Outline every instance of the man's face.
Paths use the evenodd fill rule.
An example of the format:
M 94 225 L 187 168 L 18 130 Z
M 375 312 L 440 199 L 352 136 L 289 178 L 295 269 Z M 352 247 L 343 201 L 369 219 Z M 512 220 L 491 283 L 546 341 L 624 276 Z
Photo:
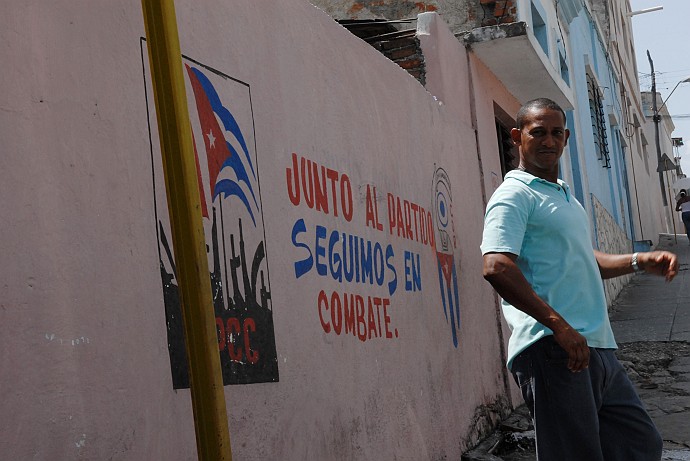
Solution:
M 514 128 L 511 132 L 511 138 L 519 148 L 521 165 L 527 171 L 544 179 L 555 181 L 558 173 L 558 163 L 569 136 L 569 131 L 565 127 L 565 121 L 563 116 L 559 111 L 550 109 L 534 109 L 529 112 L 522 129 Z

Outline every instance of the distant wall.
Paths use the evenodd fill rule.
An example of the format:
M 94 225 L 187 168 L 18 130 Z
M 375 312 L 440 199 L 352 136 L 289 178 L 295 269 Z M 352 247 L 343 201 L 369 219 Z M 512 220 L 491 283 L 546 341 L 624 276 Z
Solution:
M 588 193 L 594 194 L 600 203 L 626 235 L 631 236 L 631 222 L 626 181 L 628 177 L 621 139 L 625 137 L 625 125 L 621 111 L 620 95 L 610 89 L 615 86 L 612 82 L 614 78 L 610 60 L 597 37 L 598 32 L 594 28 L 586 9 L 582 9 L 570 25 L 570 78 L 573 92 L 576 96 L 575 126 L 579 127 L 573 135 L 577 137 L 576 142 L 579 150 L 577 154 L 586 198 Z M 601 103 L 600 116 L 605 135 L 597 135 L 590 110 L 590 98 Z M 589 204 L 584 204 L 593 222 L 595 212 Z M 601 151 L 608 151 L 608 160 Z M 588 83 L 588 76 L 592 83 Z
M 481 158 L 496 152 L 490 88 L 501 86 L 490 80 L 470 91 L 470 81 L 483 73 L 439 21 L 424 38 L 428 71 L 432 94 L 404 71 L 307 2 L 177 2 L 177 12 L 189 107 L 198 163 L 219 345 L 226 382 L 236 383 L 225 387 L 233 452 L 237 459 L 458 459 L 510 405 L 501 346 L 502 330 L 492 289 L 481 277 L 480 241 L 484 206 L 481 171 Z M 0 430 L 0 449 L 7 459 L 196 459 L 191 401 L 186 385 L 179 319 L 179 296 L 162 181 L 162 172 L 140 2 L 33 2 L 0 5 L 2 76 L 0 131 L 5 154 L 0 157 L 0 255 L 0 347 L 3 363 L 1 413 L 12 421 Z M 501 88 L 497 97 L 515 105 Z

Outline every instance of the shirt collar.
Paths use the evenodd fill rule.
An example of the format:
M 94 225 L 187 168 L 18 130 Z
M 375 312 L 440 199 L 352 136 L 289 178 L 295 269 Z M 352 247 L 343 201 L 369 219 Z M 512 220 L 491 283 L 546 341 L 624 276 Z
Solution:
M 538 177 L 524 170 L 515 169 L 510 171 L 505 175 L 505 179 L 512 178 L 524 183 L 528 185 L 535 181 L 556 188 L 559 186 L 564 189 L 564 190 L 569 197 L 570 193 L 570 189 L 567 183 L 559 178 L 557 179 L 558 183 L 556 184 Z

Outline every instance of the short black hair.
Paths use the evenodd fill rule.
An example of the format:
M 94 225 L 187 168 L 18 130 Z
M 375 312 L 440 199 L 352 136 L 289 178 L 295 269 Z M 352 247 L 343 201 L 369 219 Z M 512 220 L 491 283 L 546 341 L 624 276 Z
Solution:
M 564 124 L 566 121 L 565 111 L 553 100 L 546 98 L 538 98 L 529 101 L 522 105 L 522 107 L 518 110 L 516 120 L 517 128 L 521 130 L 525 124 L 528 113 L 533 110 L 548 109 L 558 111 L 563 115 Z

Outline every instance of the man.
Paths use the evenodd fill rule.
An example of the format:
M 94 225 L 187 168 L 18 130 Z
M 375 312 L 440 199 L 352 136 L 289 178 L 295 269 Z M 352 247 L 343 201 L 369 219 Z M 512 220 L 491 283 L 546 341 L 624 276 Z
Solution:
M 517 113 L 517 127 L 511 131 L 512 140 L 519 148 L 520 163 L 518 169 L 509 172 L 488 203 L 481 249 L 484 256 L 483 274 L 501 296 L 504 316 L 512 332 L 508 349 L 508 367 L 513 374 L 534 420 L 538 459 L 545 461 L 657 461 L 661 458 L 662 440 L 614 353 L 616 345 L 609 321 L 602 280 L 641 270 L 673 279 L 678 269 L 677 257 L 672 253 L 660 251 L 622 255 L 609 255 L 592 249 L 586 212 L 571 193 L 568 185 L 558 179 L 559 161 L 569 136 L 563 110 L 550 99 L 536 99 L 525 104 Z
M 676 211 L 681 211 L 681 218 L 684 224 L 685 230 L 689 240 L 690 240 L 690 196 L 688 196 L 687 191 L 684 189 L 680 191 L 680 196 L 677 201 L 676 206 Z

